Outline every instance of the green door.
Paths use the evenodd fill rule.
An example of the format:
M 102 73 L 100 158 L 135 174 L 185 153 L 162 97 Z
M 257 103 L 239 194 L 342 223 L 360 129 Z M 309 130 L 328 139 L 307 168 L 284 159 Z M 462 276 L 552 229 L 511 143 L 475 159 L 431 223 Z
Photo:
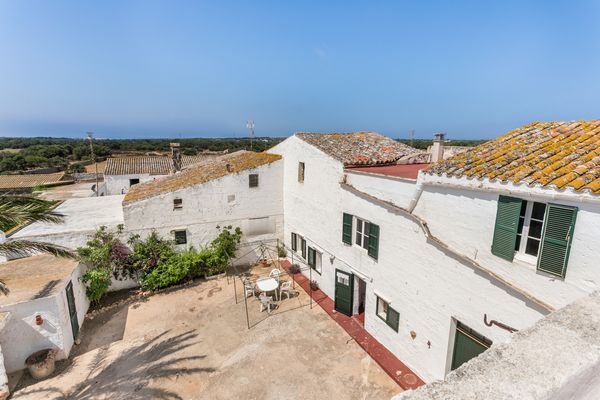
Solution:
M 66 288 L 66 293 L 68 305 L 69 312 L 69 316 L 71 324 L 73 336 L 73 339 L 76 340 L 79 332 L 79 328 L 76 308 L 73 290 L 72 282 L 69 282 Z
M 352 314 L 353 296 L 353 274 L 352 274 L 336 269 L 335 298 L 335 308 L 337 311 L 349 316 L 353 315 Z
M 477 356 L 486 350 L 491 346 L 492 342 L 488 339 L 474 331 L 465 325 L 457 321 L 457 326 L 455 336 L 453 355 L 451 370 L 456 369 L 464 363 Z

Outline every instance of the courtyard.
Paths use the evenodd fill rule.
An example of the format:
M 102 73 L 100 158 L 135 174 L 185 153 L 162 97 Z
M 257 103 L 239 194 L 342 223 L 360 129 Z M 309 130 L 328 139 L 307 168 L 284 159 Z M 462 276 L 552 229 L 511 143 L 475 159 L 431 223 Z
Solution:
M 146 297 L 138 295 L 133 291 L 116 293 L 99 308 L 90 312 L 82 328 L 81 343 L 73 349 L 70 359 L 59 362 L 54 377 L 36 383 L 23 373 L 12 399 L 264 399 L 315 399 L 332 398 L 355 399 L 388 399 L 402 390 L 341 327 L 315 303 L 311 309 L 308 295 L 297 285 L 292 296 L 278 301 L 272 315 L 260 310 L 260 302 L 254 297 L 247 298 L 249 330 L 247 324 L 243 286 L 237 280 L 237 305 L 235 300 L 233 278 L 204 280 Z

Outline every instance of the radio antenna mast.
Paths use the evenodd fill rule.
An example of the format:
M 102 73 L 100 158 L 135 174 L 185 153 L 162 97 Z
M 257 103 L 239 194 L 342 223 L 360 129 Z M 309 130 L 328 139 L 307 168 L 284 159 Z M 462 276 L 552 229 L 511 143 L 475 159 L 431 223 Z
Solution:
M 254 130 L 255 126 L 255 125 L 253 120 L 248 120 L 246 124 L 246 128 L 248 128 L 250 132 L 250 137 L 251 151 L 253 151 L 253 141 L 255 134 Z
M 98 168 L 98 164 L 94 153 L 93 140 L 93 132 L 87 132 L 87 139 L 89 140 L 91 156 L 92 161 L 95 165 L 95 179 L 96 183 L 95 188 L 96 196 L 97 198 L 99 194 L 99 190 L 98 183 L 99 185 Z

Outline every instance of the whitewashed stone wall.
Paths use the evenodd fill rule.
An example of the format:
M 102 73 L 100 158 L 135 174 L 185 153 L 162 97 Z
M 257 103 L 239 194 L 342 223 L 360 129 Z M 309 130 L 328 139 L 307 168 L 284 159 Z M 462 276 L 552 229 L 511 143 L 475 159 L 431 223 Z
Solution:
M 130 179 L 138 179 L 141 181 L 139 183 L 147 182 L 165 177 L 166 175 L 133 174 L 135 175 L 104 175 L 104 190 L 107 195 L 118 195 L 125 194 L 129 190 L 130 184 Z
M 55 348 L 59 349 L 57 359 L 67 358 L 74 343 L 69 316 L 65 287 L 70 280 L 64 280 L 56 289 L 53 295 L 38 299 L 34 299 L 22 302 L 0 306 L 0 312 L 10 312 L 10 319 L 0 335 L 0 345 L 3 351 L 5 368 L 8 373 L 25 368 L 25 359 L 36 351 L 48 348 Z M 76 303 L 79 325 L 81 326 L 89 306 L 89 302 L 85 294 L 85 288 L 79 279 L 83 272 L 83 266 L 78 266 L 73 272 L 70 279 L 73 283 L 73 290 Z M 40 326 L 35 325 L 35 317 L 38 313 L 43 317 L 44 323 Z
M 172 238 L 174 230 L 187 230 L 187 245 L 197 248 L 204 246 L 214 239 L 218 232 L 217 226 L 230 226 L 242 228 L 244 241 L 251 241 L 281 237 L 283 226 L 282 175 L 282 161 L 276 162 L 253 169 L 230 175 L 199 185 L 185 188 L 148 199 L 123 205 L 125 230 L 129 233 L 137 233 L 144 236 L 155 230 L 162 236 Z M 259 187 L 249 188 L 248 176 L 255 173 L 259 174 Z M 173 202 L 175 198 L 182 199 L 183 205 L 181 209 L 173 209 Z

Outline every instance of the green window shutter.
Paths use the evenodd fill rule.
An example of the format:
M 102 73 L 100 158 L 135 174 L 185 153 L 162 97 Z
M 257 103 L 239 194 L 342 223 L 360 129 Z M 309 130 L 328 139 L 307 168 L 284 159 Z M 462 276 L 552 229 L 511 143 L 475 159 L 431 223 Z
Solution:
M 345 213 L 343 215 L 343 243 L 351 245 L 352 243 L 352 234 L 353 216 L 349 214 Z
M 491 251 L 496 256 L 512 261 L 514 257 L 517 235 L 520 211 L 522 203 L 521 199 L 501 195 L 498 200 L 496 220 Z
M 574 207 L 552 204 L 548 204 L 544 221 L 544 225 L 540 253 L 538 257 L 538 262 L 537 269 L 553 275 L 559 276 L 564 278 L 566 270 L 576 219 L 578 209 Z
M 316 265 L 316 258 L 315 249 L 311 248 L 313 247 L 308 247 L 308 264 L 311 268 L 315 269 Z
M 301 241 L 301 254 L 304 259 L 306 259 L 307 254 L 306 253 L 306 241 L 302 236 Z
M 369 226 L 368 251 L 368 255 L 377 260 L 378 258 L 379 231 L 379 226 L 370 222 Z
M 386 321 L 389 326 L 397 332 L 398 332 L 399 326 L 399 313 L 395 310 L 388 306 L 387 321 Z
M 297 251 L 297 237 L 296 233 L 291 232 L 291 246 L 293 251 Z

